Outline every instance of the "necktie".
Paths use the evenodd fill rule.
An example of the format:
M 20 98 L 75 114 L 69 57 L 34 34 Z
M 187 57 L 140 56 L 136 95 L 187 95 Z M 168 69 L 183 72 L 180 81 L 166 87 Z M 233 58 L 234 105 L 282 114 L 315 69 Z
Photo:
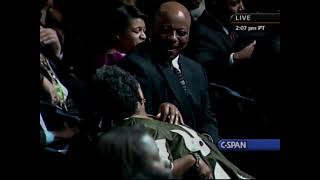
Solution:
M 171 64 L 170 66 L 173 71 L 176 75 L 180 84 L 182 87 L 185 93 L 187 94 L 187 87 L 185 81 L 181 72 L 181 71 L 176 68 Z

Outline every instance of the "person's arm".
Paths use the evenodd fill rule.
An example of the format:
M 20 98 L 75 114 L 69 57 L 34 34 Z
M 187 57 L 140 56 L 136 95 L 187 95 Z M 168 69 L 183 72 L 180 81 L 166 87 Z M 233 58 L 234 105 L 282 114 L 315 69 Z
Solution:
M 187 155 L 175 160 L 173 160 L 171 154 L 171 150 L 166 141 L 166 139 L 159 139 L 155 140 L 155 141 L 159 151 L 159 155 L 162 161 L 170 163 L 168 162 L 170 162 L 172 166 L 171 165 L 172 175 L 175 177 L 180 177 L 184 174 L 196 163 L 196 159 L 191 154 Z M 153 137 L 156 139 L 156 133 L 153 132 Z
M 213 179 L 213 176 L 212 171 L 209 166 L 205 163 L 199 155 L 195 154 L 189 154 L 187 155 L 175 160 L 173 163 L 174 166 L 172 170 L 172 173 L 174 177 L 181 177 L 194 166 L 196 166 L 200 178 L 207 179 Z
M 233 64 L 235 62 L 243 60 L 247 60 L 251 58 L 252 54 L 256 44 L 256 41 L 253 41 L 253 42 L 249 44 L 249 45 L 245 47 L 241 50 L 237 52 L 232 53 L 230 56 L 230 57 L 229 61 Z
M 51 132 L 54 138 L 54 141 L 57 141 L 63 139 L 69 139 L 73 137 L 74 136 L 79 133 L 79 128 L 75 127 L 65 127 L 64 129 L 57 131 L 53 131 Z
M 162 161 L 166 162 L 170 162 L 172 164 L 171 168 L 172 174 L 175 178 L 177 178 L 181 177 L 194 166 L 196 166 L 200 177 L 207 177 L 212 176 L 211 170 L 205 162 L 201 159 L 200 155 L 196 153 L 189 154 L 177 159 L 173 160 L 171 154 L 171 150 L 165 139 L 157 139 L 155 141 L 159 151 L 159 155 Z M 158 134 L 154 132 L 150 134 L 156 139 L 156 134 Z
M 199 27 L 194 27 L 192 35 L 193 38 L 190 41 L 185 51 L 184 50 L 185 55 L 196 61 L 205 67 L 210 67 L 211 70 L 216 70 L 223 71 L 223 69 L 230 67 L 230 61 L 231 49 L 229 49 L 225 46 L 223 44 L 220 39 L 222 39 L 218 36 L 221 34 L 217 33 L 213 33 L 204 26 L 202 25 L 197 26 Z
M 54 29 L 50 28 L 45 28 L 40 25 L 40 43 L 47 44 L 51 46 L 53 50 L 55 55 L 60 59 L 62 58 L 62 49 L 61 44 L 56 31 Z
M 173 161 L 173 166 L 172 173 L 174 177 L 181 177 L 189 170 L 195 165 L 196 161 L 193 155 L 189 154 Z
M 53 131 L 43 130 L 40 129 L 40 144 L 43 145 L 48 145 L 56 141 L 58 141 L 62 139 L 69 139 L 73 137 L 73 136 L 79 132 L 79 129 L 77 128 L 65 128 L 65 129 L 57 131 Z

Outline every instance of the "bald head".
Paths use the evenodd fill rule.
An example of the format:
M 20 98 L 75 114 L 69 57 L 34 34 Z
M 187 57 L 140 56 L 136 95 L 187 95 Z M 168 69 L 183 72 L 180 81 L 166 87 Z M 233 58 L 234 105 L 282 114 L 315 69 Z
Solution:
M 157 14 L 157 18 L 161 17 L 163 18 L 167 17 L 171 18 L 175 17 L 186 18 L 184 19 L 188 22 L 187 23 L 191 24 L 191 19 L 190 14 L 186 7 L 179 3 L 174 1 L 168 1 L 170 2 L 163 3 L 160 7 Z
M 168 1 L 170 2 L 163 3 L 160 7 L 156 15 L 151 35 L 152 41 L 159 50 L 161 56 L 168 60 L 172 60 L 174 58 L 186 47 L 189 40 L 189 34 L 191 22 L 190 12 L 181 4 L 177 2 L 173 1 Z

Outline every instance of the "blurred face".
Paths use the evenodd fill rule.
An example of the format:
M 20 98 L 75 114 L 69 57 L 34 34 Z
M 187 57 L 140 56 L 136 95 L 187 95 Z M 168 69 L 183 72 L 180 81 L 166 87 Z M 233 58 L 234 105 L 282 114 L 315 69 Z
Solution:
M 118 35 L 119 37 L 118 45 L 119 49 L 126 53 L 130 52 L 135 46 L 145 41 L 146 37 L 145 33 L 146 29 L 144 20 L 140 18 L 134 18 L 129 21 L 129 23 L 128 27 L 126 31 Z
M 244 6 L 242 0 L 226 0 L 226 4 L 228 9 L 232 14 L 234 13 L 238 13 L 244 11 Z
M 174 15 L 170 14 L 165 15 L 161 15 L 156 18 L 155 25 L 152 34 L 152 42 L 156 45 L 162 56 L 168 60 L 172 60 L 173 59 L 186 47 L 189 40 L 189 34 L 190 26 L 191 22 L 189 17 L 188 19 L 185 14 L 180 11 Z

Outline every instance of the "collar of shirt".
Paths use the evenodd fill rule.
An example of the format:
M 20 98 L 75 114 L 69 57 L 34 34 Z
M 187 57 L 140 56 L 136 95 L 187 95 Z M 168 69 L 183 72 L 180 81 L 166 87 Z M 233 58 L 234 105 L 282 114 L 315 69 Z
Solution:
M 179 59 L 179 55 L 176 55 L 178 56 L 174 58 L 171 62 L 173 67 L 179 70 L 180 71 L 178 60 Z

